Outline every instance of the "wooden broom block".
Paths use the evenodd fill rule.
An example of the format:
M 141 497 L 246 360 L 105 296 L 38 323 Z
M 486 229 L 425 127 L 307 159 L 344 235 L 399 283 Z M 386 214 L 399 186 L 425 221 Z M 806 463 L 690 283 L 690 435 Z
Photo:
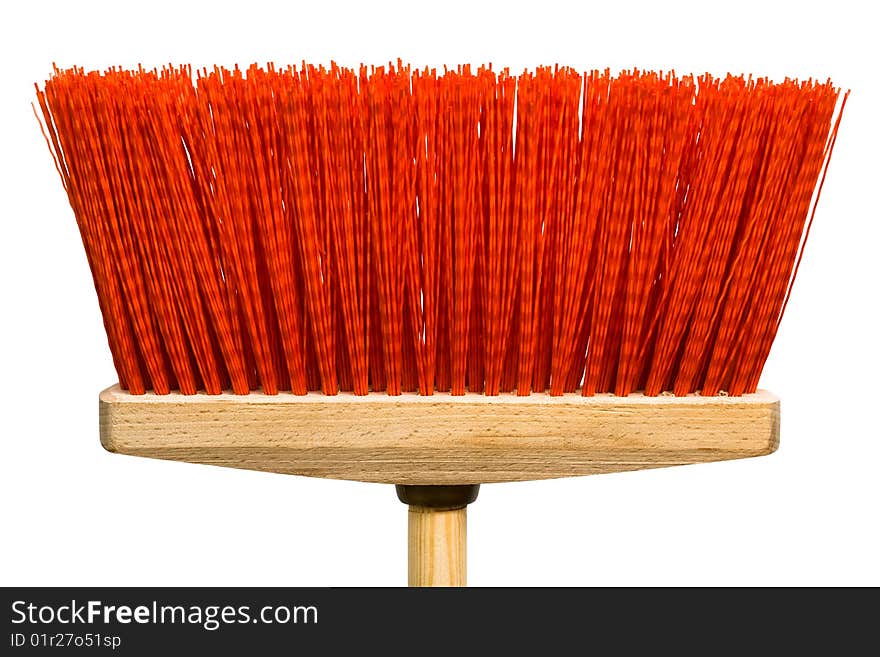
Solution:
M 359 397 L 351 394 L 265 395 L 130 395 L 114 385 L 100 394 L 100 433 L 103 446 L 111 452 L 140 456 L 291 474 L 382 483 L 448 485 L 530 480 L 614 472 L 768 455 L 778 447 L 779 399 L 765 390 L 740 397 L 660 396 L 651 398 L 638 394 L 626 397 L 535 394 L 521 398 L 507 393 L 493 398 L 477 394 L 454 397 L 447 394 L 387 396 L 383 393 Z

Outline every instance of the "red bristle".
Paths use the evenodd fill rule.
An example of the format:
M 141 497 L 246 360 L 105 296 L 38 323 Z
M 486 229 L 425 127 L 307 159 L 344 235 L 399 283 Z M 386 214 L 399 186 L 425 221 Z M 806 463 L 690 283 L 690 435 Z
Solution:
M 244 322 L 244 326 L 260 385 L 267 394 L 277 394 L 279 384 L 277 368 L 266 315 L 265 294 L 260 288 L 260 268 L 266 264 L 257 260 L 256 208 L 252 190 L 254 185 L 249 161 L 252 156 L 246 119 L 242 111 L 246 83 L 238 69 L 232 72 L 217 69 L 199 80 L 199 91 L 204 93 L 207 104 L 205 118 L 209 123 L 205 126 L 207 151 L 213 175 L 213 192 L 219 241 L 223 248 L 224 278 L 230 282 Z
M 611 132 L 607 129 L 608 111 L 609 75 L 595 71 L 582 77 L 580 131 L 572 212 L 560 251 L 560 270 L 557 275 L 563 288 L 559 295 L 561 307 L 558 328 L 553 329 L 559 340 L 553 355 L 559 360 L 554 368 L 551 395 L 574 391 L 583 378 L 585 371 L 585 358 L 588 344 L 596 266 L 596 242 L 600 218 L 610 181 L 612 158 L 608 155 Z
M 573 155 L 574 147 L 572 139 L 577 137 L 577 125 L 570 120 L 576 111 L 579 89 L 576 80 L 568 79 L 567 71 L 553 73 L 550 68 L 540 68 L 537 73 L 541 94 L 540 101 L 542 105 L 539 139 L 538 181 L 536 202 L 540 225 L 537 256 L 535 320 L 534 325 L 536 344 L 532 383 L 532 391 L 543 392 L 549 387 L 554 324 L 553 314 L 557 301 L 557 250 L 560 246 L 560 225 L 565 222 L 567 211 L 562 204 L 568 205 L 572 197 L 571 179 L 566 169 Z
M 92 204 L 91 209 L 102 251 L 95 254 L 114 264 L 119 282 L 119 302 L 125 318 L 123 326 L 130 324 L 152 388 L 159 394 L 167 394 L 175 384 L 166 353 L 149 300 L 143 269 L 152 263 L 142 261 L 143 252 L 132 232 L 130 167 L 128 156 L 120 142 L 117 118 L 124 103 L 132 103 L 131 97 L 119 92 L 120 80 L 117 74 L 109 72 L 105 77 L 89 74 L 79 80 L 78 94 L 71 89 L 58 89 L 70 103 L 66 109 L 57 104 L 62 113 L 65 109 L 70 113 L 66 127 L 59 126 L 64 156 L 69 165 L 78 169 L 76 176 L 84 181 L 78 200 Z M 47 96 L 52 104 L 50 94 L 56 90 L 47 83 Z M 66 87 L 66 82 L 75 83 L 77 78 L 69 80 L 59 77 L 59 81 Z M 119 323 L 121 317 L 110 320 Z
M 190 250 L 198 284 L 209 316 L 219 352 L 222 358 L 221 380 L 237 394 L 247 394 L 251 387 L 249 353 L 232 281 L 227 279 L 224 264 L 225 253 L 220 243 L 219 222 L 213 186 L 214 171 L 212 161 L 215 156 L 207 140 L 208 105 L 196 94 L 187 80 L 182 80 L 180 94 L 175 98 L 184 155 L 182 165 L 187 172 L 186 180 L 179 183 L 192 192 L 191 214 L 180 218 L 181 229 L 185 234 L 185 243 Z
M 325 153 L 325 205 L 328 209 L 329 242 L 335 267 L 335 299 L 339 309 L 337 335 L 349 372 L 341 376 L 356 394 L 363 395 L 369 391 L 369 283 L 369 238 L 366 209 L 366 195 L 363 182 L 364 163 L 363 154 L 366 126 L 363 99 L 358 93 L 358 79 L 353 71 L 334 66 L 332 72 L 324 81 L 321 98 L 326 116 L 322 137 Z
M 554 180 L 549 188 L 553 191 L 552 206 L 556 219 L 552 224 L 556 245 L 551 269 L 548 273 L 553 282 L 552 297 L 545 313 L 546 337 L 550 337 L 548 371 L 551 395 L 560 395 L 564 392 L 573 391 L 580 378 L 580 370 L 574 383 L 570 372 L 578 335 L 578 320 L 584 313 L 583 287 L 586 281 L 586 268 L 590 258 L 583 257 L 592 232 L 584 202 L 584 183 L 596 174 L 593 170 L 587 171 L 581 160 L 585 155 L 582 150 L 579 113 L 585 110 L 584 77 L 571 72 L 565 72 L 561 82 L 560 97 L 554 114 L 557 118 L 556 125 Z M 583 142 L 588 142 L 592 135 L 585 132 Z
M 405 295 L 403 303 L 403 316 L 405 320 L 402 327 L 401 358 L 402 358 L 401 387 L 402 392 L 413 392 L 419 390 L 420 371 L 417 352 L 416 351 L 417 339 L 411 319 L 416 315 L 417 311 L 411 308 L 412 301 Z
M 425 269 L 432 264 L 424 262 L 432 255 L 421 256 L 425 246 L 421 223 L 425 220 L 425 213 L 419 202 L 419 196 L 423 191 L 422 179 L 426 150 L 423 115 L 425 106 L 420 100 L 414 79 L 410 78 L 412 86 L 411 113 L 406 127 L 405 180 L 399 191 L 402 202 L 403 240 L 402 263 L 404 270 L 404 335 L 405 383 L 407 390 L 428 394 L 433 390 L 433 354 L 429 371 L 429 350 L 434 348 L 425 340 L 428 323 L 434 324 L 427 316 L 427 302 L 425 298 Z
M 640 181 L 635 166 L 638 112 L 631 109 L 641 107 L 637 99 L 649 97 L 642 91 L 643 80 L 632 74 L 625 74 L 610 84 L 606 128 L 611 133 L 611 148 L 605 156 L 611 158 L 610 186 L 604 191 L 603 206 L 597 229 L 593 291 L 591 303 L 590 333 L 582 395 L 586 396 L 611 390 L 617 364 L 616 359 L 621 337 L 622 313 L 631 235 L 633 200 Z
M 701 389 L 701 394 L 712 395 L 730 388 L 731 369 L 748 339 L 748 319 L 755 301 L 754 296 L 767 293 L 761 286 L 762 272 L 767 265 L 765 258 L 779 236 L 774 229 L 776 215 L 786 212 L 779 194 L 788 189 L 785 182 L 797 156 L 794 149 L 792 124 L 787 120 L 793 109 L 788 102 L 791 98 L 783 96 L 784 102 L 776 102 L 774 89 L 765 90 L 772 108 L 770 118 L 775 119 L 767 129 L 765 144 L 758 167 L 753 173 L 753 192 L 744 224 L 740 226 L 730 268 L 725 280 L 721 305 L 718 309 L 712 339 L 705 352 L 708 357 L 705 376 Z
M 262 391 L 384 392 L 518 393 L 605 393 L 746 394 L 756 389 L 796 276 L 846 99 L 829 83 L 682 76 L 635 71 L 587 73 L 546 67 L 514 77 L 488 68 L 415 71 L 400 63 L 375 70 L 312 66 L 201 71 L 194 81 L 189 67 L 97 73 L 58 69 L 37 96 L 43 131 L 76 217 L 121 385 L 133 393 Z
M 390 395 L 400 395 L 402 382 L 403 298 L 403 209 L 398 205 L 402 181 L 397 177 L 407 165 L 405 135 L 400 124 L 400 115 L 408 116 L 407 99 L 395 70 L 378 69 L 365 83 L 368 103 L 369 125 L 366 144 L 365 173 L 367 181 L 368 217 L 372 247 L 371 255 L 374 260 L 377 308 L 386 392 Z M 401 112 L 394 111 L 400 106 Z
M 424 373 L 420 371 L 419 359 L 421 312 L 421 287 L 418 274 L 419 256 L 418 251 L 416 185 L 416 132 L 414 102 L 410 86 L 411 70 L 398 61 L 393 80 L 393 95 L 391 99 L 391 110 L 390 133 L 392 141 L 392 186 L 393 220 L 398 232 L 396 239 L 396 264 L 399 288 L 401 292 L 400 325 L 401 369 L 401 390 L 409 392 L 418 390 L 420 380 L 425 384 Z
M 672 326 L 671 330 L 680 335 L 687 329 L 671 385 L 676 395 L 690 394 L 699 388 L 716 328 L 727 279 L 743 243 L 744 227 L 748 225 L 757 176 L 763 154 L 762 148 L 765 132 L 766 100 L 760 89 L 749 90 L 750 83 L 731 78 L 715 84 L 705 76 L 700 80 L 701 88 L 697 108 L 700 125 L 697 160 L 691 169 L 690 190 L 678 225 L 684 248 L 674 255 L 673 266 L 682 269 L 670 277 L 672 289 L 689 296 L 693 304 Z M 692 231 L 700 236 L 695 242 L 688 242 L 686 235 Z M 751 103 L 742 102 L 751 97 Z
M 384 342 L 379 311 L 379 292 L 377 284 L 378 278 L 375 256 L 371 253 L 369 259 L 369 276 L 370 284 L 368 289 L 369 333 L 369 367 L 370 389 L 375 392 L 386 391 L 386 375 L 384 349 Z M 367 242 L 372 252 L 372 236 Z
M 283 195 L 287 154 L 279 124 L 279 114 L 284 110 L 278 107 L 272 89 L 276 76 L 273 72 L 264 73 L 253 67 L 248 72 L 246 121 L 249 127 L 251 161 L 255 226 L 260 238 L 255 245 L 263 255 L 260 282 L 266 311 L 274 316 L 273 343 L 279 343 L 273 351 L 278 361 L 275 368 L 286 373 L 284 380 L 279 380 L 279 389 L 288 389 L 299 395 L 307 393 L 303 337 L 304 324 L 299 312 L 301 291 L 296 279 L 294 260 L 296 255 L 294 233 L 289 209 L 285 204 Z
M 539 209 L 536 205 L 536 191 L 539 157 L 540 111 L 535 92 L 536 82 L 532 74 L 524 73 L 519 79 L 517 95 L 516 158 L 515 194 L 517 206 L 516 214 L 517 256 L 519 264 L 519 302 L 517 322 L 518 345 L 517 384 L 516 389 L 519 396 L 530 395 L 535 357 L 535 319 L 537 264 L 540 260 L 538 245 L 541 230 Z
M 95 208 L 94 197 L 83 193 L 82 184 L 77 174 L 67 163 L 65 153 L 69 155 L 76 150 L 76 142 L 62 149 L 58 130 L 64 130 L 64 110 L 56 105 L 54 113 L 50 111 L 47 96 L 51 93 L 52 85 L 48 82 L 46 92 L 37 89 L 37 97 L 45 122 L 41 129 L 55 161 L 55 165 L 67 193 L 79 227 L 88 262 L 93 278 L 114 364 L 118 373 L 120 386 L 133 394 L 143 394 L 146 388 L 142 371 L 144 364 L 132 335 L 131 325 L 121 304 L 121 291 L 112 260 L 106 253 L 107 244 L 101 237 L 101 228 L 94 223 L 100 212 Z
M 481 242 L 481 290 L 483 329 L 483 352 L 485 356 L 485 391 L 487 395 L 498 395 L 501 389 L 504 364 L 513 331 L 512 324 L 517 271 L 517 254 L 514 230 L 514 207 L 510 197 L 514 172 L 513 127 L 515 100 L 515 80 L 505 71 L 498 76 L 497 83 L 492 74 L 484 73 L 484 78 L 489 76 L 484 103 L 484 118 L 481 135 L 483 178 L 483 211 L 485 215 L 485 226 Z
M 413 331 L 418 340 L 419 390 L 421 394 L 433 394 L 436 378 L 438 342 L 438 320 L 440 300 L 440 287 L 439 250 L 440 244 L 438 210 L 439 163 L 438 158 L 438 89 L 435 71 L 415 71 L 412 82 L 413 106 L 415 114 L 414 137 L 416 170 L 417 220 L 410 247 L 414 252 L 409 258 L 408 280 L 411 299 L 411 310 L 415 324 Z
M 179 98 L 191 93 L 189 77 L 173 71 L 165 71 L 162 76 L 162 93 L 156 92 L 157 105 L 152 109 L 161 120 L 151 122 L 146 127 L 155 149 L 151 162 L 154 181 L 157 185 L 154 218 L 157 224 L 166 224 L 168 257 L 170 271 L 170 282 L 174 287 L 174 295 L 180 302 L 180 313 L 185 333 L 190 344 L 203 389 L 210 394 L 219 394 L 223 390 L 227 374 L 221 360 L 220 343 L 212 320 L 217 314 L 210 308 L 216 293 L 205 294 L 202 267 L 205 263 L 203 254 L 198 251 L 204 247 L 198 198 L 191 183 L 191 171 L 186 150 L 176 120 Z
M 686 131 L 691 94 L 688 87 L 676 87 L 669 78 L 650 79 L 642 114 L 637 117 L 635 140 L 641 154 L 636 162 L 637 172 L 632 222 L 620 351 L 614 391 L 616 395 L 626 395 L 636 390 L 647 366 L 643 363 L 651 339 L 649 311 L 657 307 L 657 297 L 667 282 L 662 278 L 665 239 L 674 229 L 676 217 L 676 187 L 679 183 L 681 163 L 688 136 Z
M 746 356 L 739 358 L 735 364 L 736 369 L 729 393 L 735 395 L 752 392 L 757 388 L 760 372 L 766 360 L 783 314 L 800 259 L 824 179 L 830 155 L 839 125 L 840 114 L 826 142 L 823 142 L 827 133 L 825 128 L 833 116 L 837 99 L 828 83 L 822 94 L 811 94 L 811 103 L 804 109 L 805 117 L 813 124 L 804 126 L 800 161 L 802 165 L 792 186 L 790 200 L 778 217 L 779 238 L 772 262 L 772 267 L 767 268 L 765 280 L 770 293 L 764 296 L 755 318 L 750 321 L 751 334 L 746 343 L 749 348 Z M 820 183 L 814 194 L 814 187 L 821 173 Z M 845 103 L 845 96 L 840 107 Z
M 452 396 L 465 394 L 476 252 L 476 234 L 480 227 L 480 218 L 476 202 L 479 172 L 477 143 L 480 114 L 481 95 L 468 67 L 461 67 L 455 72 L 449 72 L 441 80 L 441 106 L 447 109 L 439 117 L 445 128 L 440 138 L 444 141 L 444 177 L 441 184 L 445 190 L 447 202 L 443 220 L 449 243 L 447 247 L 450 298 L 447 307 L 447 327 L 449 336 L 450 388 Z
M 483 336 L 484 332 L 483 311 L 483 271 L 486 266 L 483 245 L 486 227 L 485 204 L 485 175 L 484 154 L 480 144 L 486 137 L 486 119 L 485 108 L 490 87 L 494 87 L 493 75 L 482 67 L 471 81 L 471 86 L 477 96 L 479 109 L 476 124 L 477 133 L 471 153 L 473 160 L 474 174 L 472 206 L 471 214 L 474 224 L 471 232 L 473 260 L 471 277 L 469 333 L 467 347 L 467 359 L 466 387 L 468 392 L 482 392 L 484 388 L 484 380 L 485 372 Z
M 451 297 L 453 293 L 453 265 L 451 212 L 453 191 L 449 183 L 452 156 L 449 119 L 450 103 L 445 88 L 449 82 L 443 83 L 442 78 L 437 80 L 436 89 L 437 101 L 436 142 L 436 220 L 438 288 L 437 301 L 437 340 L 435 386 L 437 390 L 448 392 L 452 386 L 450 317 Z
M 331 273 L 329 253 L 322 237 L 327 221 L 320 211 L 322 200 L 316 178 L 318 167 L 313 104 L 313 90 L 317 85 L 311 83 L 304 72 L 291 74 L 287 94 L 281 97 L 286 101 L 284 132 L 290 175 L 288 179 L 292 188 L 285 191 L 285 200 L 290 204 L 294 235 L 299 247 L 306 315 L 320 380 L 320 388 L 325 394 L 335 395 L 339 389 L 336 378 L 333 315 L 330 305 Z

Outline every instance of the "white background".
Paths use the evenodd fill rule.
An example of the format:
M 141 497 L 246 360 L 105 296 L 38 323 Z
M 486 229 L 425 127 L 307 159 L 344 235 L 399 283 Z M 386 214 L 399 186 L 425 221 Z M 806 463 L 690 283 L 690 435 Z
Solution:
M 392 585 L 405 583 L 405 510 L 389 486 L 318 480 L 110 455 L 99 447 L 96 394 L 115 379 L 88 270 L 73 218 L 32 113 L 33 83 L 47 78 L 52 63 L 86 66 L 290 62 L 382 63 L 400 57 L 417 65 L 491 62 L 514 69 L 558 62 L 582 69 L 634 67 L 828 78 L 853 90 L 797 284 L 761 384 L 783 398 L 781 449 L 769 458 L 568 480 L 485 486 L 469 513 L 469 576 L 472 585 L 721 585 L 880 584 L 878 373 L 878 133 L 877 34 L 869 3 L 660 2 L 645 6 L 624 2 L 438 3 L 352 3 L 176 2 L 22 2 L 1 4 L 0 201 L 0 404 L 0 583 L 7 585 Z

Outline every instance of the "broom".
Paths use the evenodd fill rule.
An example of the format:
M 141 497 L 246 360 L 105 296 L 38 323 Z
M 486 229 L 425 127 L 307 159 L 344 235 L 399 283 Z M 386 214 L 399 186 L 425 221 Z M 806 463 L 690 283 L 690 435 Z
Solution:
M 543 67 L 517 76 L 488 67 L 414 70 L 399 63 L 380 68 L 258 67 L 193 71 L 188 67 L 91 72 L 57 69 L 37 94 L 40 122 L 79 226 L 119 382 L 100 395 L 100 437 L 107 450 L 126 454 L 294 474 L 397 484 L 398 498 L 409 505 L 409 584 L 465 585 L 466 510 L 482 483 L 563 477 L 767 455 L 778 446 L 779 400 L 756 386 L 788 300 L 847 97 L 829 83 L 628 71 L 618 74 Z

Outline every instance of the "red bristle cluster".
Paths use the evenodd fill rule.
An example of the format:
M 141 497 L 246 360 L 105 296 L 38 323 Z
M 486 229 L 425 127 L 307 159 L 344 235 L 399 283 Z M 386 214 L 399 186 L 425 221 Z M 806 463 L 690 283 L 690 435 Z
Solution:
M 636 71 L 617 74 L 542 68 L 516 76 L 487 69 L 415 70 L 399 64 L 385 68 L 217 68 L 192 75 L 189 67 L 96 73 L 59 69 L 37 94 L 47 137 L 82 235 L 121 386 L 133 393 L 288 391 L 422 393 L 568 392 L 629 394 L 634 391 L 741 395 L 755 390 L 787 301 L 846 99 L 829 83 L 679 76 Z

